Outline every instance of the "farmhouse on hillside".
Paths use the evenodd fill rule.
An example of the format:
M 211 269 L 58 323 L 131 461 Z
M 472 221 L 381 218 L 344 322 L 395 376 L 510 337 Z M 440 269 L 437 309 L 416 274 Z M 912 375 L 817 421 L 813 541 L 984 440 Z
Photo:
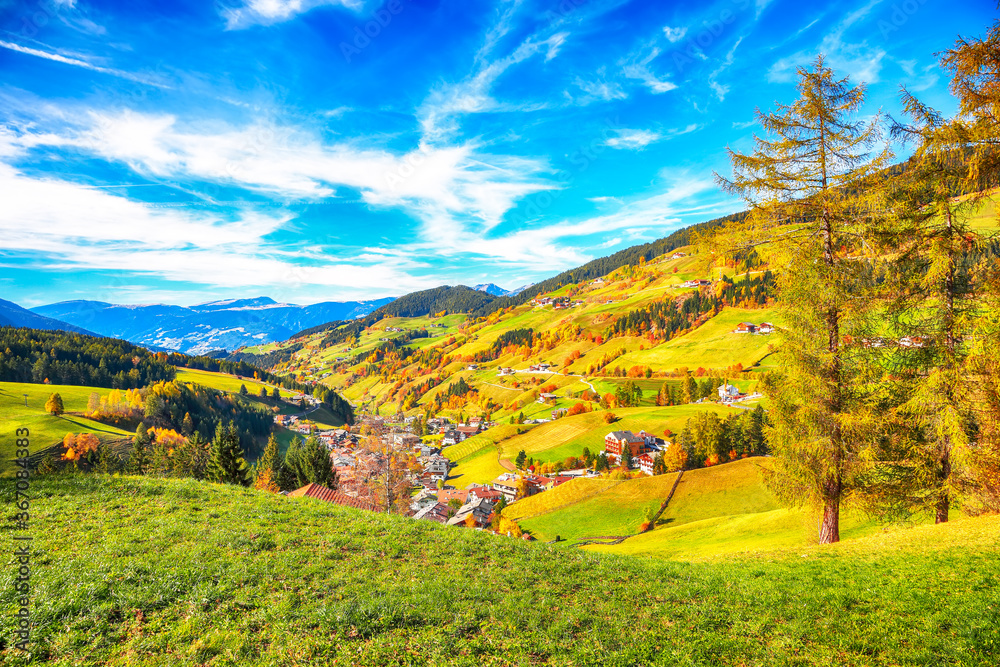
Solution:
M 630 431 L 614 431 L 607 434 L 605 438 L 605 450 L 608 460 L 620 465 L 622 453 L 627 452 L 630 459 L 646 452 L 647 448 L 646 440 L 636 435 Z

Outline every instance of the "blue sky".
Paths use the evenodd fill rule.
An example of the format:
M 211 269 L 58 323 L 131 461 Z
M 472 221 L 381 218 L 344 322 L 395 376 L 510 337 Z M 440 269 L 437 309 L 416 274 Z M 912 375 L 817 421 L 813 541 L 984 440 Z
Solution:
M 434 0 L 187 0 L 0 0 L 0 297 L 29 306 L 70 299 L 187 304 L 264 294 L 295 303 L 390 296 L 443 284 L 494 282 L 509 289 L 742 207 L 715 187 L 712 172 L 730 173 L 724 148 L 749 149 L 755 109 L 794 100 L 795 69 L 822 52 L 837 71 L 869 86 L 867 113 L 895 112 L 901 83 L 948 113 L 955 108 L 934 54 L 952 45 L 957 35 L 979 36 L 996 15 L 994 0 L 867 0 L 820 4 L 798 0 L 721 0 L 713 3 L 586 0 L 482 2 Z

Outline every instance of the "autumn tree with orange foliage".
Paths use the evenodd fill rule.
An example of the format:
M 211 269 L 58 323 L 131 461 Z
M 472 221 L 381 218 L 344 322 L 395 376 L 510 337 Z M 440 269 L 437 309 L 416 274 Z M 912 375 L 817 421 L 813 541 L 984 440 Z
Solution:
M 78 467 L 80 460 L 89 463 L 92 456 L 97 453 L 100 442 L 96 435 L 89 433 L 83 433 L 79 434 L 67 433 L 63 440 L 63 446 L 65 450 L 60 460 L 73 462 L 74 467 Z

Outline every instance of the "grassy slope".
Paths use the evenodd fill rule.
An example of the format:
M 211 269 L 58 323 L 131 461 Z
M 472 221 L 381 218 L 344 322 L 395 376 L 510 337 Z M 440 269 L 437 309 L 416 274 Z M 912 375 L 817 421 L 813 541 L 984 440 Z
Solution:
M 33 480 L 33 615 L 36 658 L 54 665 L 99 664 L 110 665 L 446 664 L 467 665 L 559 664 L 588 665 L 682 664 L 727 665 L 989 665 L 998 650 L 1000 551 L 996 539 L 1000 518 L 991 517 L 904 530 L 847 543 L 701 564 L 652 561 L 563 550 L 422 522 L 196 482 L 69 476 Z M 13 567 L 0 572 L 0 637 L 13 636 Z M 2 661 L 13 666 L 27 661 L 6 644 Z M 11 523 L 2 527 L 5 550 L 10 550 Z M 5 485 L 2 501 L 12 503 L 12 489 Z
M 527 433 L 507 440 L 503 443 L 503 457 L 512 461 L 521 449 L 538 461 L 551 462 L 563 460 L 568 457 L 581 455 L 585 446 L 594 454 L 604 449 L 604 437 L 613 430 L 630 430 L 637 432 L 643 430 L 661 437 L 667 428 L 675 433 L 679 432 L 688 418 L 699 412 L 712 411 L 724 417 L 732 413 L 733 409 L 710 404 L 659 407 L 644 407 L 615 409 L 611 411 L 620 419 L 609 425 L 603 421 L 604 411 L 598 411 L 563 418 L 539 426 Z
M 614 363 L 624 368 L 634 365 L 648 365 L 655 369 L 671 370 L 682 367 L 726 368 L 740 362 L 747 369 L 768 354 L 768 345 L 777 343 L 777 335 L 736 334 L 732 332 L 739 323 L 745 321 L 757 324 L 767 321 L 780 326 L 782 320 L 776 308 L 753 309 L 725 308 L 721 313 L 695 330 L 658 346 L 639 352 L 630 352 Z
M 91 392 L 97 392 L 103 395 L 110 390 L 79 386 L 0 382 L 0 475 L 9 475 L 14 470 L 10 463 L 15 451 L 15 431 L 19 428 L 28 428 L 30 432 L 30 451 L 36 452 L 55 444 L 63 439 L 66 433 L 88 432 L 111 438 L 123 437 L 129 434 L 117 428 L 109 426 L 72 414 L 55 417 L 44 411 L 44 405 L 52 393 L 60 393 L 66 413 L 77 413 L 85 411 Z M 24 394 L 29 394 L 26 408 Z
M 600 552 L 689 559 L 706 558 L 721 554 L 805 546 L 815 541 L 815 521 L 808 511 L 783 508 L 761 481 L 758 468 L 765 459 L 747 459 L 710 468 L 685 472 L 672 500 L 652 531 L 613 546 L 588 546 L 584 548 Z M 604 480 L 577 480 L 566 485 L 579 485 L 576 492 L 569 490 L 560 498 L 547 499 L 544 494 L 515 503 L 504 515 L 516 520 L 540 539 L 549 540 L 557 536 L 569 540 L 592 536 L 634 534 L 650 509 L 658 507 L 673 485 L 675 474 L 612 483 Z M 842 535 L 847 539 L 868 535 L 878 530 L 876 524 L 846 512 L 842 522 Z M 602 482 L 608 486 L 588 490 L 584 483 Z
M 255 396 L 259 394 L 261 387 L 265 387 L 269 394 L 274 386 L 249 378 L 239 379 L 234 375 L 178 367 L 176 379 L 181 382 L 188 383 L 194 383 L 221 391 L 232 393 L 239 393 L 240 387 L 245 385 L 249 393 Z M 278 388 L 282 395 L 287 396 L 290 392 L 283 388 Z

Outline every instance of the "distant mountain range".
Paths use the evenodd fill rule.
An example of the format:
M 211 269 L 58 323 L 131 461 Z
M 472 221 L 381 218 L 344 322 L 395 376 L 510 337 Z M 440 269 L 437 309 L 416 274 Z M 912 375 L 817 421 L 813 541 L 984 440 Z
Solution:
M 506 290 L 492 283 L 476 285 L 473 289 L 495 296 L 515 296 L 529 287 L 530 287 L 534 284 L 528 284 L 512 290 Z
M 159 304 L 151 305 L 122 305 L 93 301 L 67 301 L 34 308 L 28 312 L 40 320 L 52 318 L 50 322 L 68 323 L 106 336 L 110 336 L 155 349 L 175 350 L 190 354 L 201 354 L 220 349 L 232 351 L 240 347 L 285 340 L 301 330 L 332 320 L 349 320 L 364 316 L 394 300 L 389 298 L 368 301 L 326 302 L 305 306 L 276 302 L 267 296 L 250 299 L 236 299 L 210 302 L 189 307 Z M 67 328 L 57 326 L 35 328 Z M 35 326 L 30 323 L 16 326 Z
M 60 330 L 83 334 L 94 335 L 92 332 L 66 322 L 37 314 L 14 303 L 0 299 L 0 326 L 26 327 L 43 330 Z

